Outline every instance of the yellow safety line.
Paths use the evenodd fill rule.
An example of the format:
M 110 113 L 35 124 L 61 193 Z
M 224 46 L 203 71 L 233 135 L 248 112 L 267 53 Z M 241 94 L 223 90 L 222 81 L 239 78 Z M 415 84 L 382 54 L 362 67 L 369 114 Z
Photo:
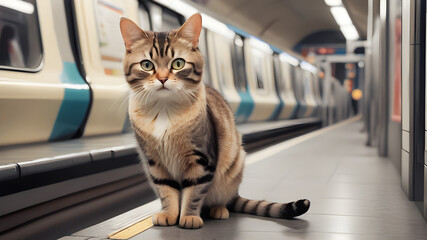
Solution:
M 152 220 L 152 216 L 150 216 L 126 228 L 120 230 L 108 236 L 109 239 L 128 239 L 146 230 L 147 230 L 153 226 Z

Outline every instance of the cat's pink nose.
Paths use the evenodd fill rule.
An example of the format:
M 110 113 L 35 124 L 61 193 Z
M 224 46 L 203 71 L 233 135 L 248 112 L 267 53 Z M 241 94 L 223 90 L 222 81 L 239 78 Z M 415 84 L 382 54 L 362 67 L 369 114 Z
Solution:
M 169 79 L 167 77 L 163 78 L 158 78 L 158 79 L 164 86 L 165 82 Z

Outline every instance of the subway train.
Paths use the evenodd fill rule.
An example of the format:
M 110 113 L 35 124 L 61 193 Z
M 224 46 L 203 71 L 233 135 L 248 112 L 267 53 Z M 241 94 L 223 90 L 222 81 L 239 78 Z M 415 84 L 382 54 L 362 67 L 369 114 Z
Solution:
M 28 0 L 14 5 L 2 0 L 0 7 L 0 206 L 9 206 L 0 210 L 0 233 L 9 231 L 19 225 L 55 211 L 54 206 L 38 212 L 25 212 L 28 208 L 42 205 L 59 198 L 116 181 L 141 182 L 145 181 L 138 168 L 134 139 L 127 114 L 129 89 L 124 77 L 122 62 L 125 50 L 119 27 L 120 17 L 126 17 L 138 23 L 143 30 L 166 31 L 179 28 L 188 16 L 198 11 L 185 2 L 121 0 L 66 0 L 62 1 Z M 263 137 L 265 133 L 275 129 L 290 131 L 330 125 L 348 118 L 355 114 L 351 106 L 351 96 L 346 86 L 334 77 L 326 78 L 319 73 L 325 70 L 318 65 L 313 65 L 241 30 L 202 12 L 203 26 L 199 42 L 199 48 L 205 59 L 203 78 L 204 83 L 216 89 L 228 102 L 235 116 L 236 123 L 243 134 L 244 141 L 250 142 Z M 99 192 L 94 197 L 119 189 L 124 186 L 116 185 L 112 189 Z M 43 195 L 36 194 L 42 188 Z M 251 131 L 260 128 L 262 132 Z M 139 176 L 129 180 L 130 176 Z
M 12 40 L 14 49 L 9 57 L 20 61 L 1 63 L 1 109 L 2 109 L 0 146 L 47 141 L 55 141 L 106 134 L 116 134 L 129 131 L 126 96 L 128 91 L 123 75 L 122 64 L 124 49 L 117 22 L 122 15 L 138 22 L 143 29 L 161 31 L 179 28 L 185 19 L 183 15 L 155 2 L 119 1 L 100 1 L 96 3 L 81 1 L 49 1 L 27 3 L 34 7 L 32 15 L 11 9 L 3 9 L 1 24 L 3 33 L 9 28 L 14 35 Z M 327 85 L 317 75 L 318 68 L 308 63 L 299 60 L 259 39 L 203 14 L 204 27 L 200 39 L 200 49 L 205 57 L 204 82 L 219 91 L 229 103 L 235 115 L 237 123 L 283 120 L 315 117 L 320 119 L 323 112 L 331 112 L 323 117 L 322 121 L 329 124 L 346 118 L 352 114 L 344 111 L 349 109 L 350 96 L 335 78 Z M 322 96 L 323 92 L 329 92 L 328 96 Z

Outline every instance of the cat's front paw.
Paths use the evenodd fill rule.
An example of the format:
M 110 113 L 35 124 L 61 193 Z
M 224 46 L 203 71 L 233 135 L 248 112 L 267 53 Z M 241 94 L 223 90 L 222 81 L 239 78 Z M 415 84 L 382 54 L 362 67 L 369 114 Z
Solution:
M 155 214 L 154 214 L 152 218 L 153 224 L 157 226 L 171 226 L 176 224 L 177 220 L 177 218 L 175 217 L 173 217 L 163 212 L 159 212 Z
M 211 208 L 210 209 L 210 217 L 214 219 L 228 219 L 229 217 L 229 212 L 227 208 L 223 207 L 213 207 Z
M 179 226 L 182 228 L 190 229 L 194 229 L 201 228 L 202 227 L 204 223 L 202 219 L 198 216 L 181 216 L 179 222 Z

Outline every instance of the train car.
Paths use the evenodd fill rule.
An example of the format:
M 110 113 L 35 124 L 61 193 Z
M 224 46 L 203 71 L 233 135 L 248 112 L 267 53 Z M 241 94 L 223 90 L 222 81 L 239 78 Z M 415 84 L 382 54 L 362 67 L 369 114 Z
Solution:
M 209 53 L 208 67 L 210 70 L 212 78 L 211 81 L 212 86 L 222 94 L 225 98 L 229 104 L 234 113 L 236 112 L 240 104 L 241 100 L 239 95 L 235 87 L 234 80 L 232 58 L 232 45 L 234 41 L 235 34 L 224 25 L 220 23 L 216 23 L 218 24 L 227 30 L 225 33 L 221 33 L 215 32 L 211 30 L 207 30 L 207 43 L 208 47 L 207 50 Z
M 183 16 L 154 2 L 145 2 L 139 5 L 134 1 L 114 2 L 98 2 L 72 1 L 75 13 L 62 18 L 62 24 L 66 25 L 68 20 L 68 31 L 55 27 L 49 29 L 57 31 L 49 33 L 50 37 L 42 37 L 43 29 L 17 35 L 18 42 L 26 42 L 30 36 L 38 41 L 32 43 L 30 51 L 27 45 L 23 50 L 24 57 L 29 62 L 19 67 L 11 65 L 3 68 L 4 113 L 7 118 L 3 118 L 3 132 L 6 137 L 2 138 L 2 145 L 61 140 L 72 138 L 125 132 L 129 130 L 127 115 L 127 86 L 123 79 L 123 72 L 121 64 L 123 52 L 115 24 L 122 15 L 139 22 L 144 29 L 161 30 L 178 28 L 183 21 Z M 204 81 L 219 91 L 229 103 L 239 122 L 308 117 L 315 116 L 319 102 L 319 89 L 312 73 L 295 66 L 286 66 L 286 57 L 273 56 L 273 52 L 267 44 L 250 36 L 242 37 L 218 21 L 206 16 L 209 29 L 205 27 L 202 33 L 201 48 L 206 55 L 205 74 Z M 33 99 L 40 114 L 35 115 L 29 111 L 16 112 L 5 103 L 22 104 L 18 109 L 28 109 L 22 99 Z M 57 64 L 52 67 L 52 71 L 59 71 L 59 77 L 54 77 L 54 73 L 49 73 L 51 77 L 38 77 L 50 68 L 50 53 L 54 50 L 54 58 L 61 56 L 62 67 Z M 48 38 L 54 38 L 52 42 L 62 42 L 70 44 L 60 44 L 57 50 L 42 45 L 48 43 Z M 29 97 L 26 93 L 25 86 L 33 86 L 39 90 L 32 90 Z M 34 115 L 36 124 L 24 124 L 29 117 Z M 275 77 L 273 64 L 284 73 Z M 16 22 L 10 24 L 11 29 L 17 29 L 20 23 Z M 49 57 L 40 54 L 42 49 Z M 58 36 L 73 40 L 66 41 Z M 19 79 L 31 79 L 23 82 Z M 297 104 L 299 109 L 295 115 Z M 240 79 L 243 74 L 245 79 Z
M 283 107 L 280 111 L 278 115 L 278 119 L 290 119 L 295 117 L 298 107 L 298 103 L 295 96 L 293 88 L 292 77 L 292 68 L 299 64 L 298 60 L 279 50 L 274 56 L 274 65 L 276 89 L 280 98 L 283 103 Z

